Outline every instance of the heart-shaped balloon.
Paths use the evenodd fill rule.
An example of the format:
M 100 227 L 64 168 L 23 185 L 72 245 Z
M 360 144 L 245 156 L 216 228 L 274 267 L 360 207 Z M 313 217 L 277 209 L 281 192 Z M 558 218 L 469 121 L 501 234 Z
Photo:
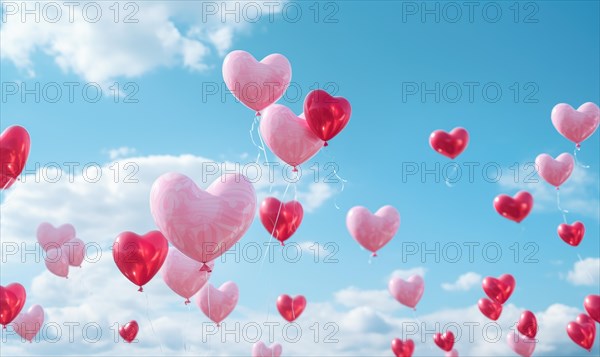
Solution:
M 600 295 L 589 295 L 585 298 L 584 303 L 584 307 L 587 312 L 589 316 L 597 322 L 600 323 Z
M 225 174 L 211 184 L 206 191 L 199 188 L 191 179 L 184 175 L 176 173 L 169 173 L 163 175 L 156 180 L 152 186 L 150 202 L 152 215 L 156 224 L 166 237 L 176 248 L 189 257 L 199 262 L 206 263 L 213 260 L 223 254 L 237 242 L 245 233 L 252 223 L 256 210 L 256 195 L 252 185 L 245 176 L 238 174 Z M 210 270 L 205 264 L 203 270 Z
M 439 333 L 434 334 L 433 339 L 436 345 L 441 349 L 447 352 L 451 351 L 453 348 L 455 340 L 454 334 L 450 331 L 448 331 L 443 334 Z
M 283 318 L 289 322 L 295 321 L 301 314 L 304 310 L 307 302 L 304 296 L 300 295 L 293 298 L 286 294 L 279 296 L 276 303 L 277 308 Z
M 0 323 L 6 330 L 6 326 L 16 318 L 21 311 L 26 301 L 26 292 L 24 287 L 18 283 L 13 283 L 5 287 L 0 285 Z
M 346 225 L 352 237 L 362 246 L 366 249 L 372 252 L 372 256 L 376 256 L 376 252 L 389 242 L 395 235 L 400 225 L 400 214 L 394 207 L 387 205 L 379 209 L 375 214 L 371 214 L 367 208 L 360 206 L 355 206 L 348 211 L 346 218 Z
M 284 203 L 273 197 L 268 197 L 263 200 L 260 207 L 259 214 L 262 223 L 266 230 L 283 245 L 286 240 L 292 236 L 300 225 L 303 217 L 303 209 L 301 205 L 298 201 L 291 201 Z
M 513 276 L 509 274 L 504 274 L 497 279 L 492 277 L 487 277 L 483 279 L 482 284 L 483 289 L 487 296 L 494 301 L 500 304 L 504 304 L 512 294 L 515 288 L 516 282 Z
M 292 74 L 291 66 L 286 57 L 280 54 L 272 54 L 266 57 L 259 62 L 249 53 L 241 50 L 231 51 L 225 58 L 222 67 L 223 78 L 227 87 L 235 97 L 248 107 L 258 112 L 266 108 L 280 99 L 288 87 L 291 80 Z
M 442 130 L 436 130 L 430 135 L 429 142 L 431 147 L 437 152 L 449 158 L 454 159 L 464 151 L 468 144 L 469 139 L 469 135 L 466 129 L 459 127 L 455 128 L 449 133 Z
M 590 102 L 582 104 L 577 110 L 567 104 L 563 103 L 558 104 L 552 109 L 551 118 L 553 124 L 559 133 L 568 139 L 574 142 L 579 147 L 581 143 L 594 133 L 598 126 L 600 121 L 600 110 L 596 104 Z
M 575 321 L 570 322 L 567 326 L 567 333 L 573 342 L 574 342 L 581 347 L 591 352 L 595 339 L 596 329 L 594 320 L 585 314 L 580 314 Z
M 130 343 L 134 341 L 137 335 L 139 330 L 139 326 L 137 322 L 133 320 L 122 326 L 120 326 L 119 331 L 120 336 L 128 343 Z
M 350 119 L 351 113 L 351 105 L 344 97 L 333 97 L 323 90 L 313 90 L 306 97 L 304 103 L 304 114 L 308 125 L 316 136 L 325 142 L 324 146 L 328 145 L 327 141 L 331 140 L 335 136 L 344 129 Z
M 239 291 L 237 286 L 234 282 L 228 281 L 220 286 L 218 289 L 214 287 L 210 283 L 205 285 L 197 296 L 196 302 L 205 315 L 219 326 L 219 325 L 234 309 L 237 304 L 239 296 Z
M 252 353 L 252 357 L 280 357 L 282 352 L 282 346 L 277 343 L 272 344 L 269 348 L 261 341 L 257 341 L 253 346 Z
M 519 223 L 524 219 L 525 219 L 530 212 L 533 206 L 533 197 L 527 191 L 520 191 L 513 197 L 503 194 L 497 196 L 494 200 L 494 206 L 497 212 L 504 217 Z
M 570 177 L 574 167 L 574 158 L 568 153 L 562 153 L 555 159 L 549 155 L 544 153 L 537 156 L 535 160 L 536 169 L 539 175 L 550 184 L 558 188 L 560 186 Z
M 394 353 L 396 357 L 411 357 L 414 351 L 415 346 L 413 340 L 409 339 L 403 341 L 400 339 L 396 338 L 391 341 L 391 348 Z
M 525 336 L 522 336 L 513 332 L 509 332 L 507 336 L 507 343 L 514 352 L 519 355 L 523 357 L 530 357 L 533 353 L 535 349 L 536 345 L 536 340 Z
M 7 128 L 0 136 L 0 190 L 7 189 L 11 187 L 25 167 L 26 162 L 29 155 L 30 147 L 30 138 L 26 129 L 20 126 L 15 125 Z
M 296 167 L 307 161 L 317 153 L 323 146 L 323 141 L 314 134 L 309 127 L 303 115 L 297 116 L 286 106 L 278 104 L 273 104 L 263 111 L 260 123 L 260 130 L 262 137 L 267 145 L 274 154 L 282 160 L 291 166 L 297 171 Z
M 142 286 L 149 282 L 156 274 L 163 264 L 168 253 L 168 242 L 160 231 L 152 231 L 142 236 L 132 232 L 122 232 L 116 239 L 112 247 L 114 261 L 122 274 L 132 282 L 139 287 L 138 291 L 143 292 Z
M 43 308 L 39 305 L 32 305 L 27 312 L 22 312 L 13 320 L 12 324 L 15 332 L 24 339 L 31 342 L 39 332 L 43 324 L 44 320 L 44 312 Z
M 420 300 L 424 292 L 424 281 L 422 277 L 418 275 L 413 275 L 406 280 L 396 277 L 391 278 L 388 285 L 388 289 L 391 295 L 399 302 L 404 305 L 414 309 Z
M 69 271 L 69 259 L 67 254 L 62 248 L 50 248 L 46 253 L 44 258 L 45 264 L 48 270 L 52 273 L 60 277 L 67 278 Z
M 208 271 L 200 271 L 203 264 L 188 257 L 172 246 L 169 250 L 166 260 L 161 269 L 161 275 L 166 284 L 176 293 L 186 299 L 185 302 L 186 305 L 190 303 L 189 299 L 193 296 L 206 284 L 212 274 Z M 208 266 L 212 269 L 215 262 L 208 262 Z
M 70 241 L 76 237 L 76 232 L 74 227 L 70 224 L 64 224 L 56 228 L 50 223 L 44 222 L 39 225 L 37 229 L 37 239 L 43 250 L 46 251 L 51 248 L 60 248 L 66 243 Z
M 483 315 L 494 321 L 496 321 L 500 316 L 502 312 L 502 304 L 486 298 L 483 298 L 478 301 L 478 306 Z
M 521 315 L 517 327 L 518 330 L 521 334 L 533 339 L 537 334 L 538 327 L 537 320 L 534 314 L 530 311 L 526 310 Z
M 585 228 L 582 222 L 577 221 L 570 225 L 565 223 L 559 224 L 557 231 L 560 238 L 568 244 L 572 246 L 578 246 L 582 240 L 585 232 Z
M 457 350 L 456 349 L 452 349 L 451 351 L 445 353 L 445 357 L 459 357 L 459 354 Z

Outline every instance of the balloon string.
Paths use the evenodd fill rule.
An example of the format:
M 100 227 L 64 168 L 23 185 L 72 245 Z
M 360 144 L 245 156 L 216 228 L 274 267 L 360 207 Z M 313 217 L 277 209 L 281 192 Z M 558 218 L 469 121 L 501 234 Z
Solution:
M 566 214 L 570 213 L 568 212 L 570 211 L 561 208 L 560 199 L 560 192 L 559 188 L 556 189 L 557 197 L 557 207 L 558 209 L 561 213 L 563 217 L 564 222 L 567 223 L 567 219 Z
M 190 304 L 187 304 L 187 311 L 185 323 L 184 327 L 185 327 L 183 331 L 182 332 L 183 342 L 184 352 L 188 352 L 187 342 L 186 333 L 187 329 L 188 331 L 189 322 L 190 318 L 191 308 Z M 191 350 L 191 345 L 189 350 L 190 352 Z
M 423 326 L 423 323 L 418 317 L 416 314 L 416 308 L 413 308 L 412 312 L 413 316 L 413 318 L 417 323 L 419 326 L 419 333 Z M 427 345 L 429 349 L 429 350 L 433 350 L 433 347 L 428 343 Z
M 10 200 L 7 198 L 11 196 L 7 194 L 6 195 L 5 191 L 11 184 L 15 182 L 15 179 L 11 178 L 9 178 L 9 179 L 6 183 L 2 188 L 1 190 L 2 194 L 0 198 L 1 207 L 6 208 L 7 206 L 7 202 Z
M 453 165 L 451 173 L 445 177 L 445 182 L 446 186 L 451 188 L 454 187 L 454 183 L 453 185 L 449 180 L 449 176 L 451 176 L 455 175 L 457 171 L 457 167 Z
M 145 291 L 143 292 L 146 298 L 146 316 L 148 320 L 154 336 L 156 340 L 157 341 L 158 341 L 161 353 L 162 354 L 164 355 L 162 344 L 155 330 L 151 319 L 149 314 L 150 308 L 148 293 Z
M 328 153 L 327 149 L 324 149 L 326 157 L 332 161 L 334 165 L 333 166 L 333 172 L 335 176 L 341 183 L 341 188 L 339 192 L 341 194 L 343 193 L 345 188 L 345 183 L 348 181 L 340 176 L 339 175 L 335 167 L 338 164 L 334 162 L 334 161 L 332 156 Z M 337 198 L 338 197 L 334 198 L 334 205 L 337 210 L 341 210 L 337 202 Z
M 574 150 L 574 158 L 577 166 L 587 169 L 591 167 L 589 165 L 585 165 L 578 160 L 577 156 L 577 152 L 581 151 L 580 150 L 580 147 L 577 146 Z
M 594 281 L 594 279 L 589 271 L 590 270 L 586 270 L 586 273 L 588 277 L 589 278 L 591 283 L 595 282 Z M 583 263 L 584 263 L 584 262 L 580 254 L 578 253 L 577 255 L 579 259 L 580 262 Z

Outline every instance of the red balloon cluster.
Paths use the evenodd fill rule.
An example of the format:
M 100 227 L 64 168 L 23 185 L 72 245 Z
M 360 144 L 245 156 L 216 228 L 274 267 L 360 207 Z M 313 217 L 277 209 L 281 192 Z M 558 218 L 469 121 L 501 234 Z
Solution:
M 478 301 L 478 306 L 483 315 L 495 321 L 500 317 L 502 310 L 502 306 L 512 294 L 515 288 L 516 282 L 513 276 L 509 274 L 504 274 L 498 278 L 490 277 L 483 278 L 482 285 L 484 291 L 489 298 L 483 298 Z

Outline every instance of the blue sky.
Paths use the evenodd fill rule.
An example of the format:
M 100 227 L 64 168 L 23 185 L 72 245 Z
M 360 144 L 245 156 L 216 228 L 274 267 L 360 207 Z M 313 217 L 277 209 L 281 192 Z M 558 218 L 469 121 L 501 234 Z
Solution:
M 523 181 L 532 168 L 524 166 L 543 151 L 553 156 L 574 150 L 574 145 L 555 131 L 549 118 L 553 105 L 564 102 L 576 107 L 588 101 L 600 102 L 599 2 L 477 2 L 470 20 L 467 7 L 461 6 L 462 16 L 453 24 L 454 9 L 442 2 L 320 2 L 316 5 L 303 1 L 291 6 L 286 16 L 277 10 L 271 22 L 266 11 L 257 23 L 242 20 L 222 22 L 217 15 L 207 15 L 200 3 L 139 3 L 138 24 L 100 22 L 81 32 L 68 23 L 34 25 L 9 19 L 2 22 L 2 83 L 1 130 L 16 123 L 27 128 L 33 139 L 28 169 L 33 172 L 36 163 L 67 162 L 110 164 L 113 160 L 143 163 L 137 176 L 150 182 L 168 168 L 180 167 L 198 174 L 201 169 L 180 155 L 245 164 L 255 161 L 257 150 L 249 138 L 254 113 L 225 93 L 220 67 L 225 54 L 232 49 L 244 49 L 260 59 L 271 53 L 282 53 L 292 62 L 292 80 L 301 94 L 291 92 L 281 102 L 300 114 L 304 96 L 317 85 L 347 98 L 352 103 L 352 117 L 347 128 L 303 168 L 306 176 L 298 186 L 300 200 L 317 200 L 291 241 L 336 245 L 335 263 L 314 262 L 307 250 L 297 264 L 279 258 L 265 264 L 232 261 L 218 265 L 211 280 L 214 285 L 232 279 L 240 285 L 242 307 L 263 314 L 280 293 L 303 294 L 308 300 L 342 309 L 335 293 L 351 287 L 367 292 L 385 290 L 388 278 L 395 270 L 425 269 L 426 292 L 418 307 L 417 316 L 471 307 L 483 294 L 478 282 L 464 291 L 448 291 L 442 288 L 470 271 L 482 277 L 511 273 L 517 278 L 517 289 L 509 301 L 519 308 L 545 312 L 555 303 L 582 310 L 583 297 L 600 291 L 598 280 L 599 192 L 600 143 L 598 132 L 584 142 L 578 156 L 590 169 L 578 168 L 562 191 L 562 206 L 570 211 L 568 221 L 583 220 L 587 234 L 579 247 L 570 247 L 557 238 L 556 226 L 563 221 L 551 187 L 544 182 L 529 185 Z M 125 217 L 114 217 L 128 210 L 97 210 L 111 205 L 99 197 L 98 206 L 83 207 L 67 202 L 83 192 L 112 193 L 108 188 L 82 184 L 82 190 L 42 182 L 30 185 L 35 192 L 47 193 L 48 199 L 25 194 L 26 183 L 3 201 L 3 240 L 35 241 L 35 226 L 45 219 L 57 224 L 75 221 L 77 229 L 91 235 L 81 239 L 101 242 L 104 247 L 123 229 L 153 229 L 147 201 L 150 192 L 141 188 L 122 191 L 138 195 L 118 202 L 131 203 L 136 221 L 128 225 Z M 399 210 L 402 221 L 398 234 L 370 264 L 368 254 L 349 236 L 345 226 L 346 211 L 357 204 L 374 210 L 389 203 Z M 459 125 L 468 129 L 471 139 L 467 150 L 455 160 L 463 170 L 461 179 L 450 188 L 434 174 L 421 178 L 421 170 L 450 162 L 430 149 L 427 136 L 435 129 L 450 130 Z M 499 216 L 492 207 L 493 198 L 500 193 L 514 194 L 521 188 L 534 193 L 534 211 L 520 226 Z M 44 263 L 2 263 L 2 285 L 18 280 L 31 287 L 35 278 L 59 279 L 44 273 Z M 13 84 L 44 88 L 56 82 L 64 91 L 57 104 L 5 92 Z M 461 247 L 462 258 L 453 264 L 442 255 L 438 263 L 433 256 L 402 258 L 407 245 L 441 249 L 455 243 Z M 68 100 L 66 82 L 99 84 L 104 92 L 99 102 L 89 104 L 77 89 L 72 103 Z M 389 342 L 372 339 L 366 344 L 374 349 L 341 348 L 334 354 L 347 355 L 387 352 Z M 326 162 L 336 162 L 340 176 L 347 180 L 342 193 L 340 184 L 323 184 Z M 136 88 L 137 103 L 123 103 L 127 94 L 114 97 L 109 87 L 115 83 L 133 83 L 124 93 Z M 268 234 L 257 219 L 241 243 L 268 241 Z M 498 262 L 489 262 L 481 248 L 486 244 L 498 244 L 503 254 Z M 497 183 L 481 174 L 485 164 L 501 168 L 502 176 Z M 563 344 L 542 353 L 551 355 L 575 346 L 561 333 Z M 320 185 L 313 186 L 310 168 L 315 162 L 321 166 Z M 406 308 L 388 312 L 393 318 L 414 318 Z M 594 274 L 589 285 L 576 278 L 588 269 Z M 475 163 L 473 183 L 467 179 L 465 163 Z M 439 22 L 433 13 L 422 17 L 423 6 L 439 9 Z M 407 166 L 417 164 L 420 174 L 405 177 Z M 281 200 L 285 186 L 280 180 L 272 188 Z M 175 37 L 174 46 L 155 33 L 163 31 Z M 468 258 L 468 242 L 478 242 L 471 262 Z M 421 93 L 439 85 L 439 98 Z M 110 149 L 127 148 L 120 156 L 110 157 Z M 294 23 L 291 15 L 300 7 L 303 15 Z M 216 95 L 205 93 L 213 84 L 221 88 Z M 77 218 L 59 212 L 72 212 L 78 206 Z M 462 90 L 460 99 L 455 100 L 455 88 Z M 113 266 L 109 272 L 124 280 Z M 525 262 L 529 252 L 537 262 Z M 263 184 L 262 193 L 268 193 L 270 184 Z M 159 276 L 150 285 L 163 284 Z M 175 310 L 180 299 L 172 295 Z M 494 10 L 502 10 L 495 23 Z M 417 85 L 417 94 L 406 92 Z M 91 236 L 98 229 L 106 235 Z M 294 197 L 292 187 L 285 199 Z M 468 86 L 475 88 L 471 99 Z M 502 92 L 495 101 L 497 87 Z

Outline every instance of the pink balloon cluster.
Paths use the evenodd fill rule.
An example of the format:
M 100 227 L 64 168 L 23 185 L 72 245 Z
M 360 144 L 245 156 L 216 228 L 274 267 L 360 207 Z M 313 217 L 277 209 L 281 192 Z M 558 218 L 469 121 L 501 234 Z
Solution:
M 45 252 L 45 262 L 46 266 L 50 272 L 60 277 L 68 277 L 69 270 L 69 266 L 73 266 L 80 267 L 85 257 L 85 246 L 84 242 L 76 237 L 75 228 L 70 224 L 65 224 L 55 228 L 52 224 L 44 222 L 39 225 L 37 231 L 37 239 L 42 248 Z

